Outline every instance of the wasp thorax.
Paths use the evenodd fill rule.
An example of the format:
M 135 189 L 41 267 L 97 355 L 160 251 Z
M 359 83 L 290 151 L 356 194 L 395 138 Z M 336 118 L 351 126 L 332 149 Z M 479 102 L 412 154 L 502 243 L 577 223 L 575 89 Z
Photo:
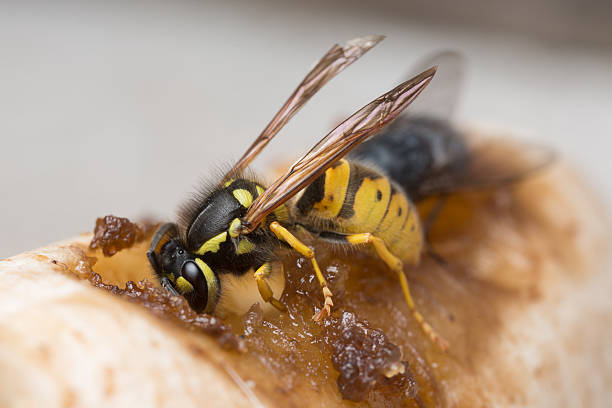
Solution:
M 245 214 L 246 210 L 227 187 L 213 192 L 207 199 L 204 205 L 189 226 L 187 233 L 187 245 L 190 250 L 194 251 L 198 251 L 202 245 L 220 234 L 227 232 L 233 220 L 241 217 Z

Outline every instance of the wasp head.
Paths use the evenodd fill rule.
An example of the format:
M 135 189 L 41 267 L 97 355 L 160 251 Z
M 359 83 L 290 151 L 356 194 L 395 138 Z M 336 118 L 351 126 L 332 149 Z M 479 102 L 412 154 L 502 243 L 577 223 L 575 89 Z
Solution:
M 178 236 L 178 231 L 175 224 L 168 223 L 161 226 L 154 236 L 147 255 L 152 266 L 163 287 L 175 294 L 184 296 L 194 311 L 212 313 L 216 304 L 219 286 L 218 277 L 207 264 L 185 248 Z

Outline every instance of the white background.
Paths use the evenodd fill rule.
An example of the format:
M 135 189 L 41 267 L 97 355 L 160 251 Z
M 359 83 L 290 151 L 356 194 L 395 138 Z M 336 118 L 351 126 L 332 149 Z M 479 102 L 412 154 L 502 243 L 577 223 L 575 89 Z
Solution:
M 584 174 L 586 180 L 608 200 L 612 197 L 610 148 L 612 132 L 612 35 L 605 29 L 612 26 L 608 15 L 592 11 L 592 19 L 556 13 L 554 9 L 525 10 L 532 20 L 495 19 L 508 14 L 499 9 L 489 21 L 481 8 L 469 18 L 453 19 L 452 10 L 442 20 L 425 8 L 413 13 L 403 1 L 394 13 L 393 2 L 382 0 L 379 7 L 349 7 L 350 2 L 327 6 L 286 6 L 281 2 L 214 3 L 181 1 L 166 5 L 152 2 L 115 3 L 0 3 L 0 258 L 92 229 L 96 217 L 111 213 L 131 217 L 150 215 L 171 219 L 177 205 L 213 167 L 239 157 L 301 79 L 307 70 L 333 43 L 370 33 L 386 34 L 389 38 L 335 79 L 302 110 L 256 162 L 255 168 L 265 170 L 275 163 L 293 160 L 329 130 L 333 123 L 395 85 L 418 57 L 439 49 L 456 49 L 468 57 L 469 71 L 457 119 L 462 123 L 481 123 L 514 130 L 524 137 L 554 146 Z

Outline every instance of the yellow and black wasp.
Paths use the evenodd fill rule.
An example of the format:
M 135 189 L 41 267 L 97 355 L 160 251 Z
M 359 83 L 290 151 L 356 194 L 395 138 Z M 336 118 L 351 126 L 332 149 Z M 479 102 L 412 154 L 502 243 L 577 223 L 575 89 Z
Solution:
M 349 152 L 367 140 L 399 115 L 428 85 L 436 72 L 436 66 L 432 66 L 378 98 L 355 113 L 329 133 L 270 186 L 266 187 L 244 173 L 245 168 L 296 112 L 330 79 L 382 40 L 382 35 L 351 40 L 345 47 L 333 46 L 306 76 L 277 114 L 233 168 L 221 180 L 186 204 L 181 211 L 178 224 L 168 223 L 160 227 L 154 236 L 147 256 L 162 285 L 173 293 L 184 296 L 195 311 L 218 314 L 243 313 L 260 298 L 280 310 L 285 309 L 279 299 L 284 289 L 284 275 L 277 253 L 280 246 L 290 247 L 310 260 L 323 294 L 323 306 L 312 318 L 318 321 L 329 315 L 333 304 L 331 292 L 316 260 L 315 251 L 300 241 L 295 234 L 298 229 L 305 230 L 322 240 L 360 248 L 368 244 L 397 276 L 410 310 L 426 334 L 444 350 L 447 345 L 415 308 L 404 272 L 404 265 L 416 265 L 425 247 L 424 229 L 414 204 L 425 197 L 439 196 L 467 188 L 485 188 L 516 180 L 543 163 L 539 160 L 529 161 L 494 174 L 481 168 L 461 135 L 443 121 L 424 117 L 401 118 L 376 137 L 362 144 L 348 156 Z M 302 191 L 294 205 L 287 202 Z

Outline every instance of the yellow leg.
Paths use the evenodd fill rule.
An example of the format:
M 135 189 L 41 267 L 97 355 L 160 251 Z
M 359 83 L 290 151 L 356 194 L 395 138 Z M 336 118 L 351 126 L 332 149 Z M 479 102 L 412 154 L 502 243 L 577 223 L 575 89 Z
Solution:
M 366 244 L 372 244 L 380 258 L 394 271 L 397 273 L 403 292 L 409 308 L 415 318 L 427 336 L 434 342 L 438 344 L 444 352 L 448 347 L 448 342 L 444 339 L 426 322 L 421 314 L 417 311 L 409 289 L 409 285 L 404 273 L 403 266 L 403 262 L 389 251 L 383 240 L 369 233 L 363 233 L 359 234 L 354 234 L 346 236 L 347 241 L 351 244 L 355 245 Z
M 274 298 L 272 290 L 265 279 L 268 277 L 271 271 L 271 267 L 270 263 L 266 262 L 256 270 L 254 274 L 254 278 L 256 279 L 258 288 L 261 296 L 264 301 L 269 303 L 276 308 L 281 311 L 286 311 L 285 305 L 282 305 L 278 299 Z
M 331 292 L 315 258 L 315 254 L 314 250 L 308 247 L 292 234 L 285 228 L 281 226 L 278 222 L 275 221 L 270 224 L 270 230 L 276 235 L 278 239 L 282 240 L 289 244 L 294 249 L 307 258 L 311 260 L 315 273 L 323 292 L 324 298 L 324 305 L 322 309 L 313 316 L 313 320 L 318 321 L 322 320 L 326 316 L 330 315 L 333 304 Z

